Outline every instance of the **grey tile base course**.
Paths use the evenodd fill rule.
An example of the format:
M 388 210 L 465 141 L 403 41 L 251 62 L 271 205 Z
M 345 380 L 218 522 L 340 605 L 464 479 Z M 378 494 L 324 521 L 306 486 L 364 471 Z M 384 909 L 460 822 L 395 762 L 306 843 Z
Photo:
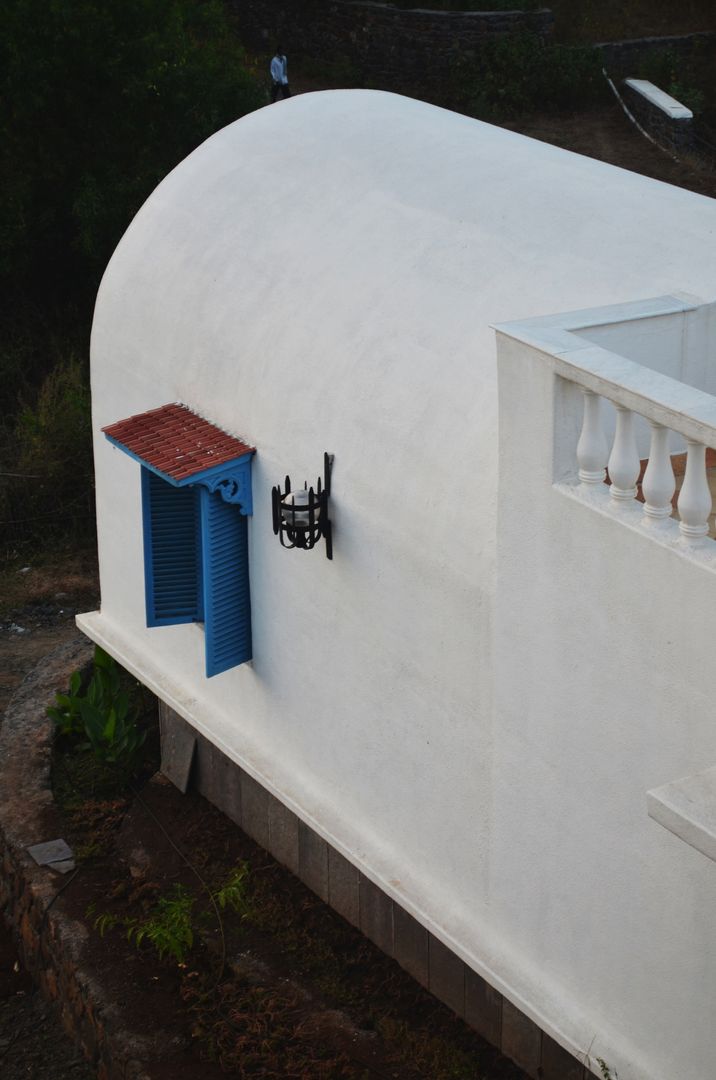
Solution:
M 193 781 L 199 791 L 350 923 L 355 926 L 422 985 L 535 1080 L 592 1080 L 595 1074 L 555 1042 L 534 1023 L 413 918 L 242 769 L 231 762 L 203 736 L 198 735 Z M 161 730 L 169 730 L 170 724 L 187 725 L 185 721 L 160 701 Z
M 429 938 L 428 931 L 400 906 L 395 905 L 394 916 L 394 959 L 418 982 L 427 988 L 429 981 Z

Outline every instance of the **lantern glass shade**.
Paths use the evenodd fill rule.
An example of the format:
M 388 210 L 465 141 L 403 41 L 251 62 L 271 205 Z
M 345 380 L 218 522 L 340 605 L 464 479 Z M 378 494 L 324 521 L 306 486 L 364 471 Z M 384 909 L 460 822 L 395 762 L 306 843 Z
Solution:
M 319 519 L 321 511 L 321 503 L 315 496 L 313 490 L 299 489 L 284 496 L 281 503 L 281 517 L 287 526 L 301 528 L 307 528 L 311 523 L 310 509 L 313 508 L 313 522 L 316 523 Z

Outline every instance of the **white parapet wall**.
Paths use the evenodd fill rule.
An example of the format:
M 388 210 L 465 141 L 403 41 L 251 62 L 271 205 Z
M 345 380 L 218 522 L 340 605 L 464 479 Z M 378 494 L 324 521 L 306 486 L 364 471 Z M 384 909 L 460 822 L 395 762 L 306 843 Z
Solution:
M 500 426 L 495 761 L 497 787 L 514 777 L 514 799 L 493 816 L 496 839 L 492 873 L 508 903 L 503 917 L 521 930 L 520 945 L 547 990 L 573 986 L 593 1025 L 596 1053 L 611 1047 L 610 1066 L 624 1078 L 702 1080 L 712 1075 L 716 1051 L 713 1006 L 716 995 L 716 925 L 711 917 L 716 868 L 701 852 L 713 855 L 714 784 L 695 777 L 690 790 L 650 796 L 650 810 L 660 797 L 662 829 L 647 815 L 647 791 L 716 763 L 711 656 L 716 605 L 716 544 L 704 534 L 710 505 L 703 450 L 716 442 L 716 398 L 711 395 L 715 350 L 714 307 L 668 296 L 654 301 L 498 327 Z M 676 432 L 689 448 L 687 473 L 674 520 L 669 432 Z M 632 419 L 640 415 L 653 439 L 646 449 L 650 465 L 639 485 L 645 504 L 635 499 L 644 449 L 638 446 Z M 701 800 L 700 834 L 688 817 L 689 794 Z M 564 890 L 554 886 L 569 865 Z M 604 483 L 607 463 L 613 484 Z

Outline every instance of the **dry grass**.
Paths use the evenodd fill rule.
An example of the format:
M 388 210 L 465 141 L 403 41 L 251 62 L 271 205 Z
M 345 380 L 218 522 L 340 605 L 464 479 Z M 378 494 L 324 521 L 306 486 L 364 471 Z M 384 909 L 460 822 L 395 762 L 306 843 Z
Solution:
M 63 601 L 65 605 L 79 608 L 85 605 L 90 606 L 95 603 L 99 591 L 97 557 L 93 547 L 84 550 L 60 548 L 28 555 L 10 551 L 0 565 L 0 620 L 8 619 L 12 614 L 29 609 L 36 610 L 43 605 Z

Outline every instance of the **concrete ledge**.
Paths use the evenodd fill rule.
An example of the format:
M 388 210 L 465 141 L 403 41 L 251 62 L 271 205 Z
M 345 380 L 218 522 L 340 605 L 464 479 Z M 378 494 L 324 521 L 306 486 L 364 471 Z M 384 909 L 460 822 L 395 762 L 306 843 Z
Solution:
M 628 78 L 624 81 L 626 86 L 633 90 L 651 104 L 662 111 L 667 117 L 673 120 L 686 119 L 693 119 L 692 111 L 652 83 L 646 80 Z
M 655 85 L 645 80 L 628 78 L 623 82 L 623 97 L 628 108 L 641 126 L 655 142 L 668 151 L 675 153 L 689 149 L 693 141 L 693 112 Z
M 678 837 L 712 860 L 716 861 L 716 766 L 702 772 L 672 782 L 647 792 L 647 809 L 650 817 Z

